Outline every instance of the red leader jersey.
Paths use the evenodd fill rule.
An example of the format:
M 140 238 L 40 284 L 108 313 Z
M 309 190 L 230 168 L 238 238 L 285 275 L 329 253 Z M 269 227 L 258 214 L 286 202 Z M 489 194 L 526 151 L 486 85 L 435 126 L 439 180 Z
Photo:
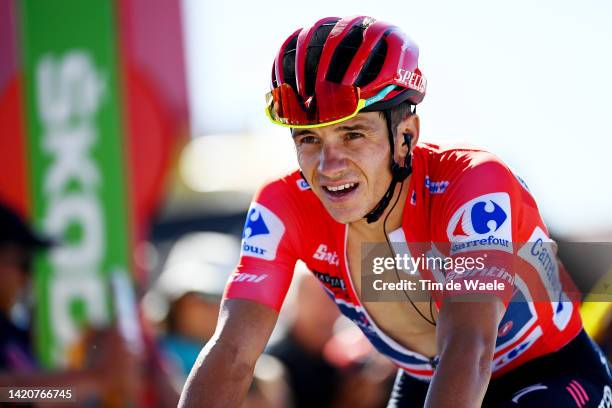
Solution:
M 556 351 L 573 339 L 582 328 L 577 301 L 569 301 L 567 285 L 563 278 L 563 268 L 556 258 L 556 246 L 549 236 L 536 204 L 524 182 L 493 154 L 476 148 L 460 145 L 444 146 L 420 142 L 413 151 L 413 172 L 408 185 L 408 193 L 401 228 L 389 234 L 392 241 L 410 243 L 431 242 L 430 254 L 440 252 L 440 243 L 447 243 L 447 255 L 466 254 L 487 248 L 514 254 L 535 277 L 529 284 L 515 275 L 515 289 L 499 327 L 492 367 L 494 378 L 536 357 Z M 301 259 L 319 280 L 325 290 L 343 313 L 359 327 L 375 348 L 412 376 L 422 379 L 431 379 L 436 362 L 399 344 L 378 327 L 363 306 L 353 287 L 346 254 L 348 226 L 337 222 L 331 217 L 297 170 L 289 175 L 265 185 L 256 195 L 249 209 L 244 229 L 240 262 L 225 291 L 225 298 L 248 299 L 279 310 L 290 284 L 296 261 Z M 542 300 L 531 292 L 543 292 L 548 294 L 550 300 Z M 421 275 L 436 278 L 435 273 L 424 269 Z

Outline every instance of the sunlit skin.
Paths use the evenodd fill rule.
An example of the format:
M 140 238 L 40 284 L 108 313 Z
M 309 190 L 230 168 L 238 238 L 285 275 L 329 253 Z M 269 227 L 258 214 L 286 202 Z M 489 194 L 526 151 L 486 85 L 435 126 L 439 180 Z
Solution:
M 377 222 L 370 224 L 363 217 L 372 210 L 383 196 L 391 180 L 389 145 L 385 120 L 376 112 L 360 114 L 348 121 L 320 128 L 297 130 L 293 132 L 299 164 L 305 177 L 328 212 L 338 222 L 348 224 L 346 245 L 347 269 L 358 296 L 361 297 L 361 243 L 366 242 L 384 242 L 386 233 L 401 226 L 408 189 L 396 187 L 392 202 L 398 197 L 397 206 L 390 205 Z M 397 342 L 428 357 L 440 355 L 440 361 L 427 395 L 425 407 L 477 406 L 473 401 L 482 401 L 490 376 L 489 365 L 480 363 L 492 359 L 497 328 L 503 314 L 503 306 L 500 301 L 475 304 L 461 303 L 452 307 L 444 307 L 430 317 L 437 322 L 435 328 L 420 316 L 428 316 L 428 302 L 363 302 L 370 316 L 386 334 Z M 398 124 L 394 146 L 396 163 L 401 163 L 417 142 L 419 133 L 419 118 L 415 115 L 408 115 Z M 412 146 L 403 145 L 402 133 L 412 133 Z M 330 193 L 329 188 L 353 183 L 357 186 Z M 462 390 L 462 400 L 448 399 L 449 389 L 456 394 Z M 465 375 L 457 376 L 456 369 L 463 366 Z M 470 327 L 469 331 L 464 331 L 463 327 Z M 409 178 L 404 183 L 411 183 Z M 388 222 L 384 225 L 387 214 Z
M 310 129 L 294 129 L 293 136 L 300 168 L 312 189 L 332 217 L 340 223 L 349 223 L 353 226 L 362 225 L 366 227 L 367 222 L 363 217 L 373 209 L 384 195 L 391 181 L 390 160 L 390 148 L 388 140 L 386 122 L 378 112 L 366 112 L 339 124 Z M 419 128 L 418 116 L 410 115 L 400 122 L 397 129 L 399 134 L 409 132 L 413 135 L 411 148 L 417 143 Z M 403 137 L 395 141 L 396 161 L 401 164 L 409 148 L 403 144 Z M 328 189 L 355 182 L 355 188 L 341 195 L 333 194 Z
M 330 215 L 338 222 L 347 224 L 345 249 L 346 271 L 357 295 L 361 299 L 361 245 L 365 242 L 384 242 L 386 232 L 398 229 L 401 225 L 403 211 L 409 189 L 396 186 L 392 203 L 397 197 L 397 206 L 391 204 L 376 222 L 369 224 L 363 217 L 375 207 L 383 196 L 391 181 L 389 145 L 386 123 L 379 112 L 359 113 L 355 118 L 333 125 L 310 129 L 294 129 L 292 133 L 296 148 L 298 161 L 305 178 Z M 492 358 L 498 326 L 504 311 L 502 302 L 460 303 L 461 307 L 441 307 L 438 315 L 434 310 L 432 318 L 437 322 L 435 327 L 422 317 L 428 314 L 429 302 L 364 302 L 363 305 L 372 319 L 388 337 L 407 348 L 428 357 L 440 354 L 440 360 L 425 403 L 425 407 L 472 407 L 480 404 L 473 401 L 482 401 L 491 375 L 489 362 Z M 179 406 L 239 406 L 247 392 L 257 358 L 263 351 L 277 321 L 278 313 L 270 307 L 246 300 L 237 299 L 224 299 L 216 333 L 204 348 L 187 382 Z M 417 143 L 419 133 L 419 116 L 407 114 L 394 129 L 397 136 L 394 142 L 395 161 L 400 164 Z M 411 147 L 403 143 L 403 132 L 412 134 Z M 394 248 L 389 248 L 392 257 Z M 414 308 L 421 310 L 420 316 Z M 403 184 L 411 183 L 409 178 Z

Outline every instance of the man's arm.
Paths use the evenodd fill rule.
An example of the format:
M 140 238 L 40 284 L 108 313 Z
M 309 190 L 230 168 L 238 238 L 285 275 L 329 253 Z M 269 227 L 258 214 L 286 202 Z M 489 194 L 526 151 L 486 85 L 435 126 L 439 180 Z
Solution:
M 225 299 L 222 304 L 216 332 L 203 349 L 187 380 L 179 402 L 179 407 L 185 408 L 190 407 L 239 407 L 244 399 L 251 383 L 255 364 L 258 358 L 263 351 L 276 323 L 278 314 L 274 309 L 251 301 L 236 299 Z
M 456 297 L 448 297 L 442 302 L 436 334 L 440 360 L 429 388 L 425 407 L 446 408 L 480 407 L 488 386 L 491 374 L 491 366 L 497 334 L 498 326 L 504 313 L 504 305 L 500 299 L 490 294 L 490 301 L 466 301 L 465 297 L 470 295 L 464 295 Z

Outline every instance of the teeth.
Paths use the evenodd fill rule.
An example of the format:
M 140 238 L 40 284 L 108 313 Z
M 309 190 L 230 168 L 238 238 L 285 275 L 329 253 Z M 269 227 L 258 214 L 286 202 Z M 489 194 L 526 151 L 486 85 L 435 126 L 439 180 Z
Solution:
M 351 188 L 355 186 L 355 183 L 348 183 L 338 186 L 326 186 L 326 189 L 330 191 L 340 191 L 349 188 Z

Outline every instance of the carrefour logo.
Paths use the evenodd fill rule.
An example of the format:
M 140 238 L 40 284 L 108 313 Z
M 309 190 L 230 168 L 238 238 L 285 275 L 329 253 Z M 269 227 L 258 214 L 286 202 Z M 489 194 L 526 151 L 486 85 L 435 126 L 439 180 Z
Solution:
M 261 215 L 261 212 L 255 208 L 251 208 L 248 214 L 242 237 L 243 239 L 253 237 L 258 235 L 262 235 L 269 234 L 270 232 Z
M 471 212 L 471 220 L 474 231 L 480 234 L 484 234 L 496 231 L 501 227 L 507 218 L 507 216 L 503 209 L 493 200 L 486 201 L 480 201 L 473 205 Z M 487 206 L 492 207 L 491 211 L 487 210 Z
M 285 227 L 283 223 L 277 215 L 263 205 L 254 202 L 249 209 L 242 236 L 242 242 L 241 255 L 254 257 L 273 261 L 276 257 L 276 252 L 281 239 L 285 231 Z
M 488 247 L 492 249 L 501 249 L 511 252 L 512 248 L 511 239 L 511 220 L 510 197 L 506 192 L 497 192 L 483 195 L 469 201 L 456 210 L 451 218 L 447 227 L 447 235 L 452 244 L 451 248 L 454 253 L 469 249 Z

